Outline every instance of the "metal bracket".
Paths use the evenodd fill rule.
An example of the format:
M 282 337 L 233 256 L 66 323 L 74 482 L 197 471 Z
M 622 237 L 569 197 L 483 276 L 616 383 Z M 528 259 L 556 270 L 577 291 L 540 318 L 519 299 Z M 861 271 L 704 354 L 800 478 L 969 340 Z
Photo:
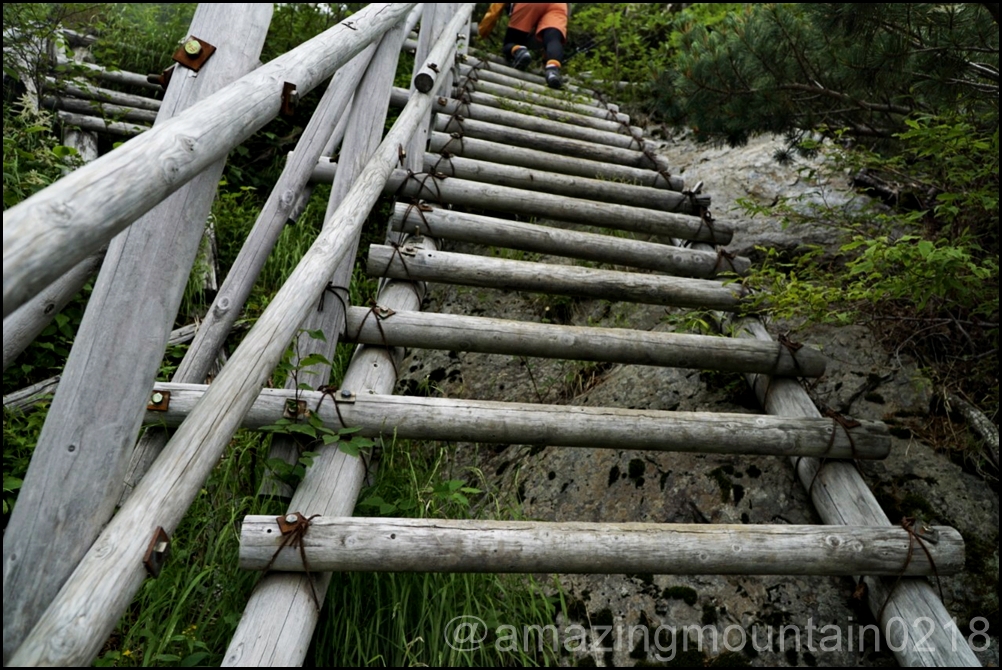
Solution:
M 296 530 L 306 519 L 300 512 L 295 512 L 276 517 L 276 521 L 282 535 L 286 535 Z
M 931 526 L 923 522 L 919 522 L 912 527 L 914 534 L 921 539 L 936 545 L 939 540 L 939 532 Z
M 353 404 L 357 399 L 357 395 L 349 390 L 343 389 L 336 392 L 333 396 L 336 403 L 341 404 Z
M 216 47 L 196 37 L 190 36 L 184 43 L 173 55 L 173 60 L 180 64 L 185 66 L 194 71 L 198 72 L 216 50 Z
M 171 391 L 153 391 L 146 409 L 149 411 L 157 411 L 164 412 L 169 409 L 171 395 Z
M 395 314 L 395 311 L 392 309 L 384 306 L 376 305 L 373 309 L 373 311 L 378 318 L 382 319 L 386 319 Z
M 417 249 L 411 245 L 406 245 L 397 249 L 399 254 L 413 257 L 417 255 Z
M 288 82 L 283 83 L 281 108 L 280 109 L 280 114 L 285 117 L 290 117 L 294 115 L 299 101 L 299 95 L 295 84 Z
M 297 400 L 293 398 L 288 398 L 285 402 L 283 413 L 283 417 L 289 419 L 294 420 L 306 415 L 308 410 L 306 401 L 302 400 Z
M 155 531 L 146 551 L 144 558 L 143 563 L 148 573 L 154 578 L 158 577 L 170 552 L 170 538 L 162 527 L 158 526 Z

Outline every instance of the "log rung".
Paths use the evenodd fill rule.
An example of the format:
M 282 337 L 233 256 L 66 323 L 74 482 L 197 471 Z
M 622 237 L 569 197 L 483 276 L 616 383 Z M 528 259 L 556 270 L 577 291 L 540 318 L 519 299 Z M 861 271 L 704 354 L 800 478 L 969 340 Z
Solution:
M 749 340 L 691 334 L 611 328 L 580 327 L 537 323 L 481 317 L 421 312 L 399 312 L 383 315 L 368 308 L 350 307 L 347 314 L 345 340 L 364 344 L 592 361 L 740 372 L 758 372 L 781 376 L 819 377 L 825 372 L 826 359 L 817 349 L 802 347 L 796 350 L 778 343 L 759 343 Z
M 903 527 L 858 527 L 840 526 L 533 522 L 388 518 L 320 517 L 308 522 L 298 542 L 287 542 L 275 516 L 246 516 L 242 524 L 239 557 L 240 568 L 257 570 L 310 571 L 557 573 L 606 574 L 639 573 L 666 574 L 791 575 L 829 575 L 945 576 L 960 572 L 964 563 L 964 543 L 960 533 L 949 527 L 924 528 L 925 540 Z
M 555 446 L 559 447 L 692 452 L 698 453 L 806 456 L 834 458 L 883 459 L 889 454 L 890 439 L 887 427 L 880 422 L 860 421 L 858 426 L 844 427 L 830 419 L 791 419 L 761 415 L 688 412 L 535 404 L 353 393 L 350 402 L 340 401 L 338 393 L 265 389 L 260 392 L 243 421 L 243 428 L 257 429 L 274 424 L 288 412 L 287 404 L 293 400 L 299 413 L 309 412 L 334 431 L 346 425 L 360 427 L 363 437 L 393 436 L 400 439 Z M 153 392 L 170 392 L 169 404 L 164 411 L 148 411 L 144 422 L 172 427 L 182 424 L 208 388 L 204 385 L 157 383 Z
M 446 133 L 434 132 L 430 136 L 429 151 L 438 154 L 446 151 L 453 155 L 511 165 L 621 183 L 632 184 L 680 192 L 685 189 L 685 180 L 678 176 L 649 169 L 626 166 L 607 162 L 571 157 L 524 147 L 516 147 L 470 137 L 454 137 Z
M 586 298 L 731 311 L 737 310 L 743 305 L 739 287 L 711 280 L 684 278 L 519 261 L 437 251 L 410 250 L 406 247 L 398 248 L 381 245 L 370 245 L 367 272 L 370 276 L 523 291 L 540 292 Z
M 649 188 L 641 185 L 617 183 L 598 179 L 570 175 L 455 156 L 445 156 L 426 152 L 424 159 L 424 170 L 466 180 L 561 195 L 606 203 L 613 203 L 662 211 L 694 214 L 701 208 L 710 208 L 711 197 L 705 194 L 691 195 L 670 190 Z
M 503 211 L 529 216 L 540 216 L 585 225 L 727 245 L 732 240 L 733 227 L 726 222 L 714 221 L 711 225 L 698 216 L 688 214 L 668 212 L 545 193 L 527 191 L 516 188 L 470 181 L 437 174 L 409 174 L 406 170 L 398 169 L 393 171 L 384 188 L 384 194 L 390 196 L 404 196 L 460 206 Z M 337 169 L 336 163 L 320 161 L 314 169 L 312 180 L 317 183 L 332 183 Z
M 710 279 L 723 274 L 746 274 L 751 264 L 749 259 L 682 247 L 572 230 L 460 212 L 439 207 L 423 206 L 419 208 L 403 203 L 397 203 L 389 225 L 394 231 L 498 247 L 657 271 L 674 276 Z

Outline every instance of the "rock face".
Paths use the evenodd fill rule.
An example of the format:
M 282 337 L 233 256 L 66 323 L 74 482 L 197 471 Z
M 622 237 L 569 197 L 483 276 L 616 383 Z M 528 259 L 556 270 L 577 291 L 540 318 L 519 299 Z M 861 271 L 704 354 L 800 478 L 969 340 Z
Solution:
M 884 639 L 861 627 L 874 623 L 851 578 L 634 575 L 563 575 L 559 578 L 566 606 L 558 618 L 557 656 L 563 665 L 895 665 Z M 575 450 L 562 448 L 458 444 L 456 467 L 477 468 L 491 484 L 520 502 L 523 518 L 540 520 L 631 521 L 694 523 L 794 524 L 821 523 L 787 459 L 625 451 L 610 443 L 607 449 Z M 998 497 L 989 484 L 911 435 L 914 428 L 928 417 L 932 390 L 914 362 L 884 352 L 864 327 L 817 327 L 797 338 L 821 347 L 830 358 L 827 376 L 807 388 L 817 402 L 854 417 L 887 421 L 896 435 L 890 459 L 859 466 L 893 523 L 908 515 L 956 527 L 968 543 L 967 569 L 961 575 L 940 580 L 947 606 L 966 635 L 991 623 L 991 637 L 972 637 L 984 664 L 998 664 Z M 674 410 L 758 412 L 758 406 L 741 375 L 692 370 L 594 364 L 450 352 L 412 351 L 405 362 L 401 392 L 432 393 L 450 397 Z M 767 206 L 779 195 L 803 194 L 849 203 L 848 193 L 834 194 L 772 161 L 780 142 L 764 137 L 739 150 L 718 150 L 682 145 L 667 146 L 665 152 L 689 185 L 704 180 L 717 216 L 741 222 L 731 249 L 744 253 L 758 245 L 794 247 L 802 243 L 834 244 L 831 229 L 782 230 L 775 218 L 742 219 L 735 200 L 747 197 Z M 680 313 L 658 308 L 450 287 L 432 287 L 425 310 L 580 325 L 658 329 L 678 328 Z

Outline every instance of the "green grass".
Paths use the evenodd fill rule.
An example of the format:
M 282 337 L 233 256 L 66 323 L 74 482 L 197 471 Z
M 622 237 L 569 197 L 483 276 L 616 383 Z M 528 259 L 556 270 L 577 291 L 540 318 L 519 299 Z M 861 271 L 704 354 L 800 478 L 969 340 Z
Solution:
M 475 649 L 456 644 L 457 622 L 482 621 L 484 634 L 505 623 L 513 626 L 553 624 L 556 616 L 556 601 L 544 594 L 542 585 L 530 576 L 485 574 L 426 573 L 341 573 L 333 579 L 312 650 L 316 665 L 469 665 L 478 666 L 551 664 L 555 660 L 532 650 L 528 652 L 497 649 L 490 634 Z M 518 516 L 495 493 L 482 490 L 481 475 L 475 471 L 444 473 L 450 461 L 447 449 L 440 446 L 399 441 L 389 445 L 383 453 L 376 485 L 361 495 L 360 512 L 383 512 L 387 515 L 443 518 L 504 517 Z

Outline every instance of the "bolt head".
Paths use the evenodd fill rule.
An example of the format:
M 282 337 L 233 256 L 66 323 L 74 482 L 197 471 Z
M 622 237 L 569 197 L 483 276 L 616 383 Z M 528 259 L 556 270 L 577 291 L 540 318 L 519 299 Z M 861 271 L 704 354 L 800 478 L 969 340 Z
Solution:
M 297 515 L 295 514 L 289 514 L 285 517 L 285 521 L 290 524 L 292 524 L 297 523 L 298 519 Z
M 351 391 L 347 390 L 343 390 L 342 389 L 341 394 L 343 398 L 350 398 L 352 395 Z
M 187 55 L 193 57 L 197 56 L 201 53 L 202 49 L 201 44 L 197 40 L 193 39 L 189 39 L 184 45 L 184 50 Z
M 157 392 L 152 395 L 151 399 L 154 404 L 159 404 L 163 401 L 164 397 L 162 393 Z

